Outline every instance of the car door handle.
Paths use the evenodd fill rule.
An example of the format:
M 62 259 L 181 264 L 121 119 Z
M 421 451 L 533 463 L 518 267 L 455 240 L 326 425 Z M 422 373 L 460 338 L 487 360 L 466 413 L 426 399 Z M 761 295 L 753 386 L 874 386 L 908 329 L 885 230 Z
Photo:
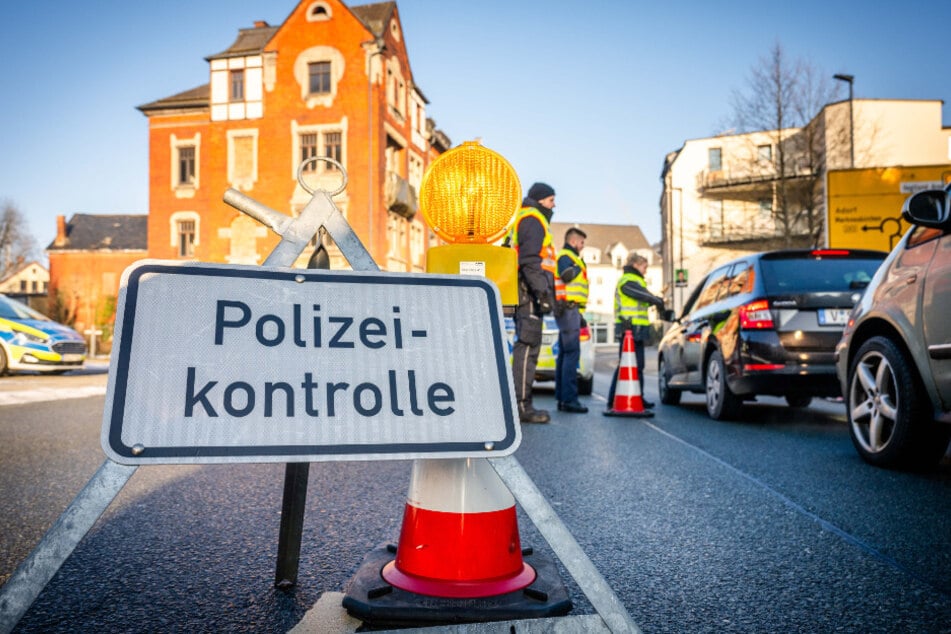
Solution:
M 910 285 L 915 283 L 917 280 L 917 274 L 911 274 L 905 281 L 906 285 Z

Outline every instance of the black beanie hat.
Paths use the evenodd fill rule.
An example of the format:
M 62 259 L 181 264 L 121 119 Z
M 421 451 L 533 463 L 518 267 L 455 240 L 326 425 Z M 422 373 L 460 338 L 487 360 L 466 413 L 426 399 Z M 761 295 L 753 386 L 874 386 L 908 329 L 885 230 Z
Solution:
M 535 182 L 528 191 L 527 197 L 535 201 L 539 201 L 548 197 L 555 195 L 555 191 L 552 187 L 545 183 L 539 182 Z

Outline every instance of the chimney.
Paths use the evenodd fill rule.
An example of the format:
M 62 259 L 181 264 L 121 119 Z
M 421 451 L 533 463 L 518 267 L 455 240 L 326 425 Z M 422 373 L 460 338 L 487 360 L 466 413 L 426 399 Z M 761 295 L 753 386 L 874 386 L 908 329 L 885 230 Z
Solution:
M 262 20 L 258 20 L 254 22 L 255 29 L 256 28 L 265 28 L 270 26 L 267 21 Z
M 66 246 L 66 220 L 64 215 L 57 215 L 57 233 L 54 242 L 54 246 L 61 247 Z

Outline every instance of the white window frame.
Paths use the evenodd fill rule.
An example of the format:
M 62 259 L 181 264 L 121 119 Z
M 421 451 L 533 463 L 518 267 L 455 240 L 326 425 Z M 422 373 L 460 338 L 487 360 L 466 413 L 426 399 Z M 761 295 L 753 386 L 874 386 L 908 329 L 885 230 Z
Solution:
M 183 259 L 194 256 L 180 256 L 178 250 L 179 246 L 179 223 L 183 221 L 190 221 L 194 222 L 195 239 L 193 245 L 196 248 L 200 243 L 200 215 L 195 211 L 179 211 L 172 213 L 169 219 L 170 225 L 170 246 L 175 249 L 175 256 Z
M 305 134 L 317 134 L 317 156 L 325 156 L 325 134 L 330 133 L 341 133 L 341 158 L 340 163 L 347 169 L 348 121 L 347 117 L 343 117 L 340 121 L 321 124 L 300 125 L 295 121 L 291 121 L 292 148 L 290 166 L 290 175 L 296 181 L 297 173 L 301 160 L 301 136 Z M 328 169 L 329 165 L 326 161 L 316 161 L 316 174 L 330 173 L 335 178 L 339 179 L 339 174 L 336 170 Z
M 175 194 L 177 198 L 190 198 L 194 196 L 200 185 L 200 178 L 201 134 L 197 131 L 194 136 L 181 138 L 172 133 L 169 137 L 170 149 L 170 188 Z M 191 183 L 179 183 L 180 148 L 194 147 L 194 177 Z
M 319 0 L 308 5 L 306 12 L 306 18 L 308 22 L 312 22 L 327 21 L 332 19 L 333 15 L 331 6 L 326 2 Z M 325 10 L 321 13 L 314 12 L 319 8 Z
M 345 69 L 345 58 L 338 49 L 327 46 L 315 46 L 302 51 L 295 60 L 293 70 L 294 78 L 299 84 L 301 99 L 309 110 L 318 106 L 330 107 L 336 98 L 339 83 Z M 310 85 L 309 64 L 318 62 L 330 62 L 330 80 L 331 84 L 329 93 L 310 94 Z

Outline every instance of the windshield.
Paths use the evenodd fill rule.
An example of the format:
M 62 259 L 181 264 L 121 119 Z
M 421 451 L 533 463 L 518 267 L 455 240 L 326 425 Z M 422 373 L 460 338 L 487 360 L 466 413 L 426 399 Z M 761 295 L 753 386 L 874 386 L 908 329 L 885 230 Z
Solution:
M 770 295 L 810 292 L 846 292 L 865 288 L 871 280 L 883 259 L 838 257 L 824 258 L 802 257 L 779 259 L 762 259 L 760 264 L 765 291 Z
M 16 320 L 24 320 L 28 319 L 44 321 L 50 321 L 50 319 L 37 311 L 22 303 L 0 294 L 0 318 Z

